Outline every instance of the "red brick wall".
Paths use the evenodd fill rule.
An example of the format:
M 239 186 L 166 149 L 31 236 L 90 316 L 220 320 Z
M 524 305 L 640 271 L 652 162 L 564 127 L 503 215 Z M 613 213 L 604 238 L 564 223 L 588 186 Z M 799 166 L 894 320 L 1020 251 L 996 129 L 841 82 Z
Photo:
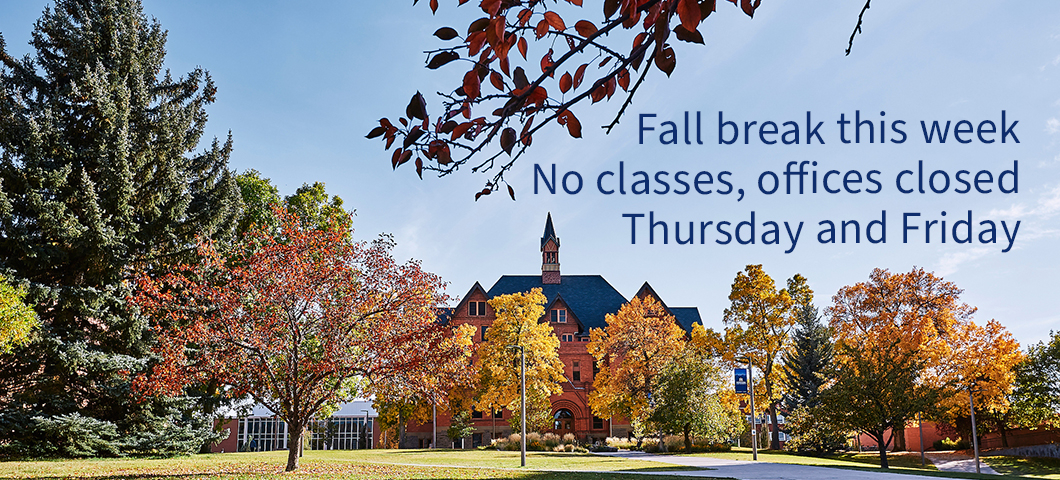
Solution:
M 229 429 L 230 433 L 227 438 L 216 444 L 211 444 L 211 452 L 216 453 L 229 453 L 237 451 L 238 420 L 234 419 L 224 422 L 224 428 Z

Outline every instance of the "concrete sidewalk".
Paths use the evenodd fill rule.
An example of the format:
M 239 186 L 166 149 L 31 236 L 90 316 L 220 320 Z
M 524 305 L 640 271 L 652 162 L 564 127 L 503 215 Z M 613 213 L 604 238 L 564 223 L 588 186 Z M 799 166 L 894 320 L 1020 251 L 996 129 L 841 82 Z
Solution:
M 924 455 L 941 471 L 954 472 L 975 473 L 975 461 L 973 456 L 964 455 L 953 452 L 929 452 Z M 998 473 L 986 464 L 981 457 L 980 462 L 980 473 L 985 474 L 999 475 Z
M 598 453 L 598 455 L 614 456 L 618 457 L 694 467 L 712 468 L 708 470 L 671 472 L 657 472 L 661 475 L 677 475 L 695 477 L 728 477 L 743 480 L 764 480 L 768 479 L 791 480 L 909 480 L 916 477 L 908 474 L 863 471 L 859 470 L 778 463 L 741 461 L 695 456 L 654 455 L 635 451 L 622 451 L 613 453 Z

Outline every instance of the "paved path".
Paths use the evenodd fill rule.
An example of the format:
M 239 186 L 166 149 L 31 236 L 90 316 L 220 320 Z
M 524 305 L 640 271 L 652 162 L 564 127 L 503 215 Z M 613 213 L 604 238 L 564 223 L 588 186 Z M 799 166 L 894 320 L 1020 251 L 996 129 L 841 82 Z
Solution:
M 955 453 L 956 452 L 930 452 L 925 454 L 928 459 L 941 471 L 954 472 L 975 473 L 975 462 L 974 457 Z M 986 464 L 981 457 L 980 462 L 980 473 L 987 474 L 997 475 L 998 473 Z
M 657 472 L 661 475 L 675 475 L 701 477 L 729 477 L 744 480 L 763 480 L 767 479 L 790 480 L 909 480 L 916 477 L 905 474 L 889 473 L 835 468 L 763 462 L 739 461 L 697 456 L 669 456 L 655 455 L 632 451 L 621 451 L 614 453 L 600 453 L 599 455 L 617 456 L 625 458 L 696 467 L 712 468 L 708 470 L 671 472 Z

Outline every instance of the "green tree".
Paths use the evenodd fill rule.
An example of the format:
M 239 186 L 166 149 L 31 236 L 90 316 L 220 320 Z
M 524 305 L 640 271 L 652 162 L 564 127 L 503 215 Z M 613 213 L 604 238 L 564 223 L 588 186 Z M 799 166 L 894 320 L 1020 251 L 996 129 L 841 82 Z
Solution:
M 805 277 L 797 274 L 787 281 L 787 288 L 778 291 L 772 278 L 764 272 L 762 265 L 747 265 L 744 272 L 739 272 L 734 280 L 729 298 L 732 303 L 724 312 L 725 342 L 730 357 L 745 356 L 752 360 L 761 374 L 761 383 L 765 390 L 765 398 L 772 423 L 771 449 L 780 449 L 779 422 L 777 415 L 777 405 L 782 399 L 782 375 L 778 363 L 790 344 L 790 332 L 796 322 L 796 313 L 798 309 L 812 304 L 813 292 L 809 289 Z
M 648 420 L 660 431 L 668 433 L 681 433 L 684 437 L 686 453 L 692 451 L 692 437 L 704 438 L 712 442 L 719 442 L 730 438 L 739 428 L 744 419 L 736 410 L 727 409 L 718 394 L 724 381 L 719 367 L 708 359 L 689 351 L 667 364 L 659 378 L 655 396 L 656 406 Z
M 35 312 L 23 302 L 27 292 L 24 288 L 11 285 L 2 277 L 0 277 L 0 354 L 9 353 L 16 347 L 25 346 L 30 342 L 32 333 L 39 323 Z
M 1051 332 L 1049 341 L 1029 346 L 1024 360 L 1016 368 L 1016 377 L 1013 391 L 1010 396 L 1013 411 L 1018 419 L 1018 423 L 1028 426 L 1035 427 L 1042 425 L 1060 426 L 1060 332 Z
M 270 178 L 263 178 L 258 170 L 250 169 L 238 175 L 236 181 L 239 187 L 243 204 L 243 209 L 237 227 L 237 236 L 242 239 L 254 225 L 268 225 L 273 227 L 277 226 L 278 222 L 273 212 L 273 208 L 282 204 L 277 187 L 271 183 Z
M 509 346 L 522 346 L 525 354 L 525 375 L 527 406 L 527 430 L 543 430 L 551 427 L 551 408 L 549 397 L 563 393 L 561 384 L 564 380 L 564 367 L 558 356 L 559 340 L 548 322 L 539 322 L 544 314 L 545 297 L 538 287 L 529 292 L 497 296 L 487 302 L 496 314 L 496 318 L 486 332 L 486 341 L 480 344 L 478 353 L 480 366 L 478 382 L 480 393 L 476 401 L 477 408 L 482 411 L 492 411 L 495 406 L 503 406 L 513 413 L 510 422 L 514 430 L 519 430 L 521 413 L 520 402 L 520 376 L 519 351 Z
M 820 321 L 819 310 L 811 305 L 805 305 L 797 309 L 796 317 L 796 328 L 792 336 L 792 346 L 783 354 L 782 379 L 784 386 L 784 406 L 790 412 L 801 406 L 813 408 L 819 403 L 818 394 L 827 381 L 827 372 L 831 366 L 834 353 L 829 328 Z
M 115 426 L 115 444 L 134 452 L 150 438 L 160 448 L 173 436 L 170 426 L 203 440 L 211 437 L 207 420 L 192 417 L 192 406 L 162 397 L 143 402 L 130 393 L 129 373 L 143 371 L 150 361 L 150 342 L 145 323 L 126 302 L 131 293 L 130 273 L 136 266 L 158 272 L 193 253 L 196 237 L 226 238 L 233 230 L 240 202 L 237 185 L 227 167 L 232 139 L 198 148 L 208 118 L 204 107 L 215 100 L 216 89 L 207 71 L 197 69 L 177 79 L 164 69 L 166 33 L 158 22 L 145 17 L 139 0 L 56 0 L 55 7 L 46 9 L 35 26 L 30 44 L 35 51 L 21 59 L 14 58 L 0 39 L 0 271 L 27 289 L 26 301 L 34 307 L 43 326 L 37 340 L 0 358 L 0 431 L 23 453 L 42 452 L 54 444 L 53 429 L 33 430 L 34 417 L 57 420 L 74 413 L 100 422 L 98 432 Z
M 352 217 L 343 208 L 343 200 L 337 195 L 327 196 L 324 182 L 315 182 L 311 185 L 305 184 L 296 190 L 295 194 L 285 197 L 285 201 L 289 210 L 295 213 L 308 225 L 314 225 L 319 229 L 336 228 L 349 231 L 352 225 Z

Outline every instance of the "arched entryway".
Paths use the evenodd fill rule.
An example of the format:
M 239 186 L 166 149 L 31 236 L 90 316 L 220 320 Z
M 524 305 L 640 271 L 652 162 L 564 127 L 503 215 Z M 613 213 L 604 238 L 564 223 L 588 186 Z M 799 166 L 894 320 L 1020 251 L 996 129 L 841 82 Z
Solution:
M 563 435 L 567 433 L 575 434 L 575 418 L 570 409 L 562 408 L 556 411 L 553 416 L 553 432 L 559 435 Z

